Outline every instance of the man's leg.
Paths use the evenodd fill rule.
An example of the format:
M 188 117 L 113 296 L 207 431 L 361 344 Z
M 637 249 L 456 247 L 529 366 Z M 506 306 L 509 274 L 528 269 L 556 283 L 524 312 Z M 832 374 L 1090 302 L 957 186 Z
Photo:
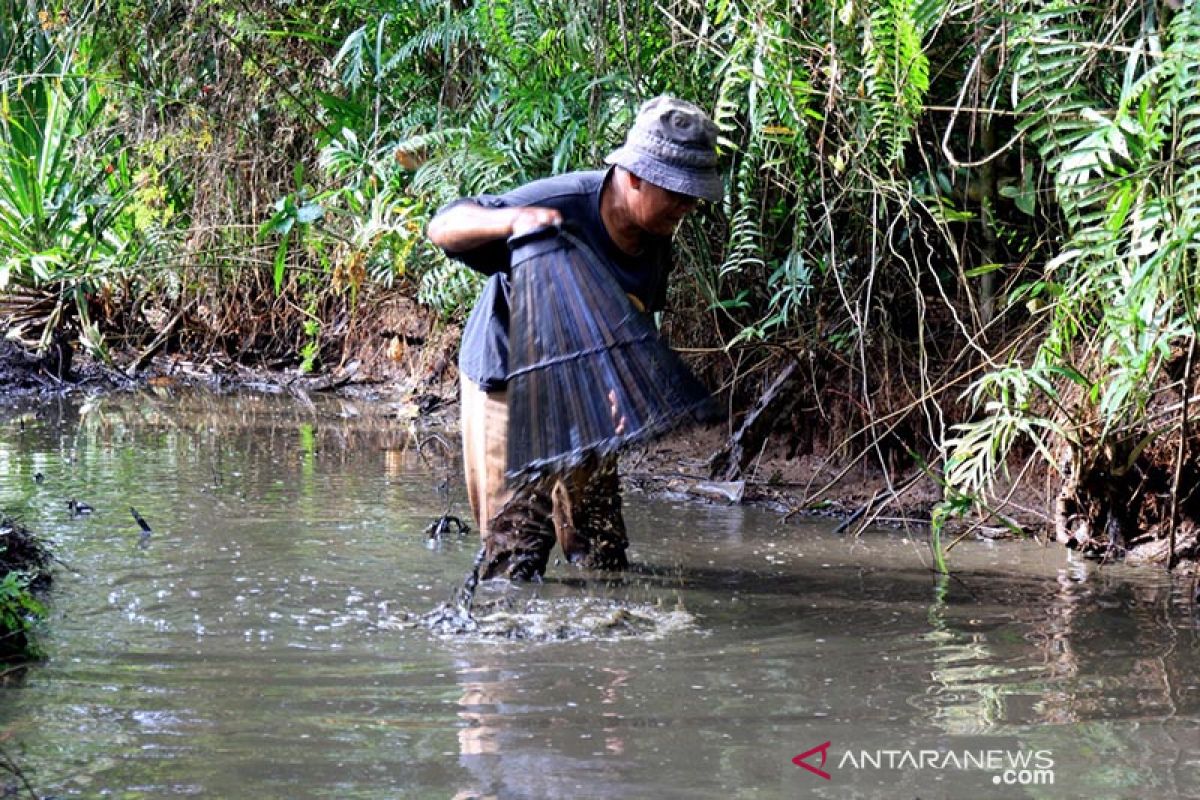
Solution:
M 628 565 L 625 553 L 627 541 L 623 519 L 616 457 L 593 459 L 560 480 L 536 482 L 514 494 L 508 489 L 504 475 L 507 453 L 507 392 L 485 392 L 466 377 L 461 381 L 461 422 L 465 478 L 470 504 L 486 548 L 482 579 L 499 576 L 527 580 L 544 573 L 556 536 L 568 560 L 595 569 L 623 569 Z
M 552 491 L 554 531 L 565 554 L 570 561 L 592 569 L 621 570 L 628 566 L 626 552 L 628 541 L 622 512 L 617 457 L 613 455 L 603 458 L 592 458 L 557 482 Z
M 544 479 L 525 486 L 514 494 L 489 524 L 482 578 L 504 576 L 514 580 L 528 580 L 543 574 L 556 537 L 569 561 L 591 569 L 621 570 L 627 567 L 627 540 L 621 507 L 617 459 L 613 457 L 594 460 L 558 479 Z
M 530 580 L 543 575 L 555 540 L 553 523 L 551 519 L 552 505 L 550 481 L 536 481 L 518 490 L 489 522 L 489 533 L 485 543 L 485 558 L 481 573 L 481 579 L 503 576 L 513 580 Z
M 464 376 L 461 380 L 460 422 L 463 444 L 464 475 L 469 500 L 481 537 L 487 541 L 489 523 L 505 504 L 511 495 L 504 478 L 507 440 L 507 416 L 506 391 L 487 392 Z
M 501 576 L 517 580 L 527 580 L 543 574 L 554 542 L 548 487 L 538 484 L 526 487 L 514 495 L 508 487 L 504 476 L 507 454 L 508 415 L 505 391 L 486 392 L 465 377 L 461 383 L 461 420 L 465 478 L 469 500 L 485 546 L 485 555 L 480 577 L 484 579 Z
M 588 541 L 581 536 L 575 524 L 575 512 L 572 497 L 581 494 L 577 485 L 580 472 L 576 472 L 554 481 L 551 494 L 552 504 L 552 518 L 555 535 L 564 555 L 571 564 L 582 564 L 586 559 L 590 550 Z

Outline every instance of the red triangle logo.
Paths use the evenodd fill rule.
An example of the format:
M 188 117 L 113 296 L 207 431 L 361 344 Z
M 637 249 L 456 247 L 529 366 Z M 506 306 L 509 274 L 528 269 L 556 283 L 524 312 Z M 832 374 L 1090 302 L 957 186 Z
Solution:
M 831 740 L 826 742 L 792 758 L 792 763 L 809 771 L 827 780 L 831 780 L 831 775 L 822 769 L 808 763 L 807 759 L 819 752 L 820 754 L 820 767 L 824 767 L 827 757 L 827 752 L 831 744 Z

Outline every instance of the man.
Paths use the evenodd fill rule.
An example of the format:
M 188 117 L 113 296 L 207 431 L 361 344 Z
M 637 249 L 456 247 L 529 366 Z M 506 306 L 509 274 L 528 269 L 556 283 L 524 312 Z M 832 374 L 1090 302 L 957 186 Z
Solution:
M 571 173 L 535 181 L 500 196 L 486 195 L 456 201 L 440 211 L 428 225 L 428 237 L 448 254 L 489 277 L 465 328 L 460 354 L 462 435 L 468 496 L 486 547 L 483 575 L 525 579 L 541 576 L 556 538 L 569 561 L 600 569 L 622 569 L 628 564 L 615 457 L 595 458 L 554 482 L 534 484 L 513 496 L 506 487 L 504 476 L 508 430 L 505 388 L 508 371 L 508 277 L 512 266 L 506 240 L 543 226 L 566 224 L 599 257 L 640 310 L 652 312 L 663 309 L 671 263 L 671 236 L 700 199 L 719 201 L 724 190 L 716 165 L 716 127 L 704 112 L 690 103 L 663 96 L 643 104 L 624 144 L 605 159 L 609 170 Z

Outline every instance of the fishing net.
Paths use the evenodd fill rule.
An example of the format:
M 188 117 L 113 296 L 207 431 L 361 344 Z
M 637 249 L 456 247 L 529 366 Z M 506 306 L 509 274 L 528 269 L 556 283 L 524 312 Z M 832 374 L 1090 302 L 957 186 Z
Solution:
M 586 244 L 564 231 L 551 229 L 513 240 L 508 391 L 509 422 L 507 476 L 513 485 L 570 471 L 593 455 L 606 455 L 627 446 L 645 442 L 686 424 L 714 418 L 716 408 L 708 391 L 661 338 L 649 315 L 638 311 L 607 268 Z

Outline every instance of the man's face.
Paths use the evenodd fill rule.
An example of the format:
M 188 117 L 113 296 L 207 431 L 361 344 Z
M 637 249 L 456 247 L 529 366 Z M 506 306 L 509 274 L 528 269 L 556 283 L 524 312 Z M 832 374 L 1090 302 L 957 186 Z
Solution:
M 660 187 L 634 176 L 631 209 L 637 225 L 649 233 L 660 236 L 671 236 L 685 216 L 695 208 L 698 202 L 697 198 Z

